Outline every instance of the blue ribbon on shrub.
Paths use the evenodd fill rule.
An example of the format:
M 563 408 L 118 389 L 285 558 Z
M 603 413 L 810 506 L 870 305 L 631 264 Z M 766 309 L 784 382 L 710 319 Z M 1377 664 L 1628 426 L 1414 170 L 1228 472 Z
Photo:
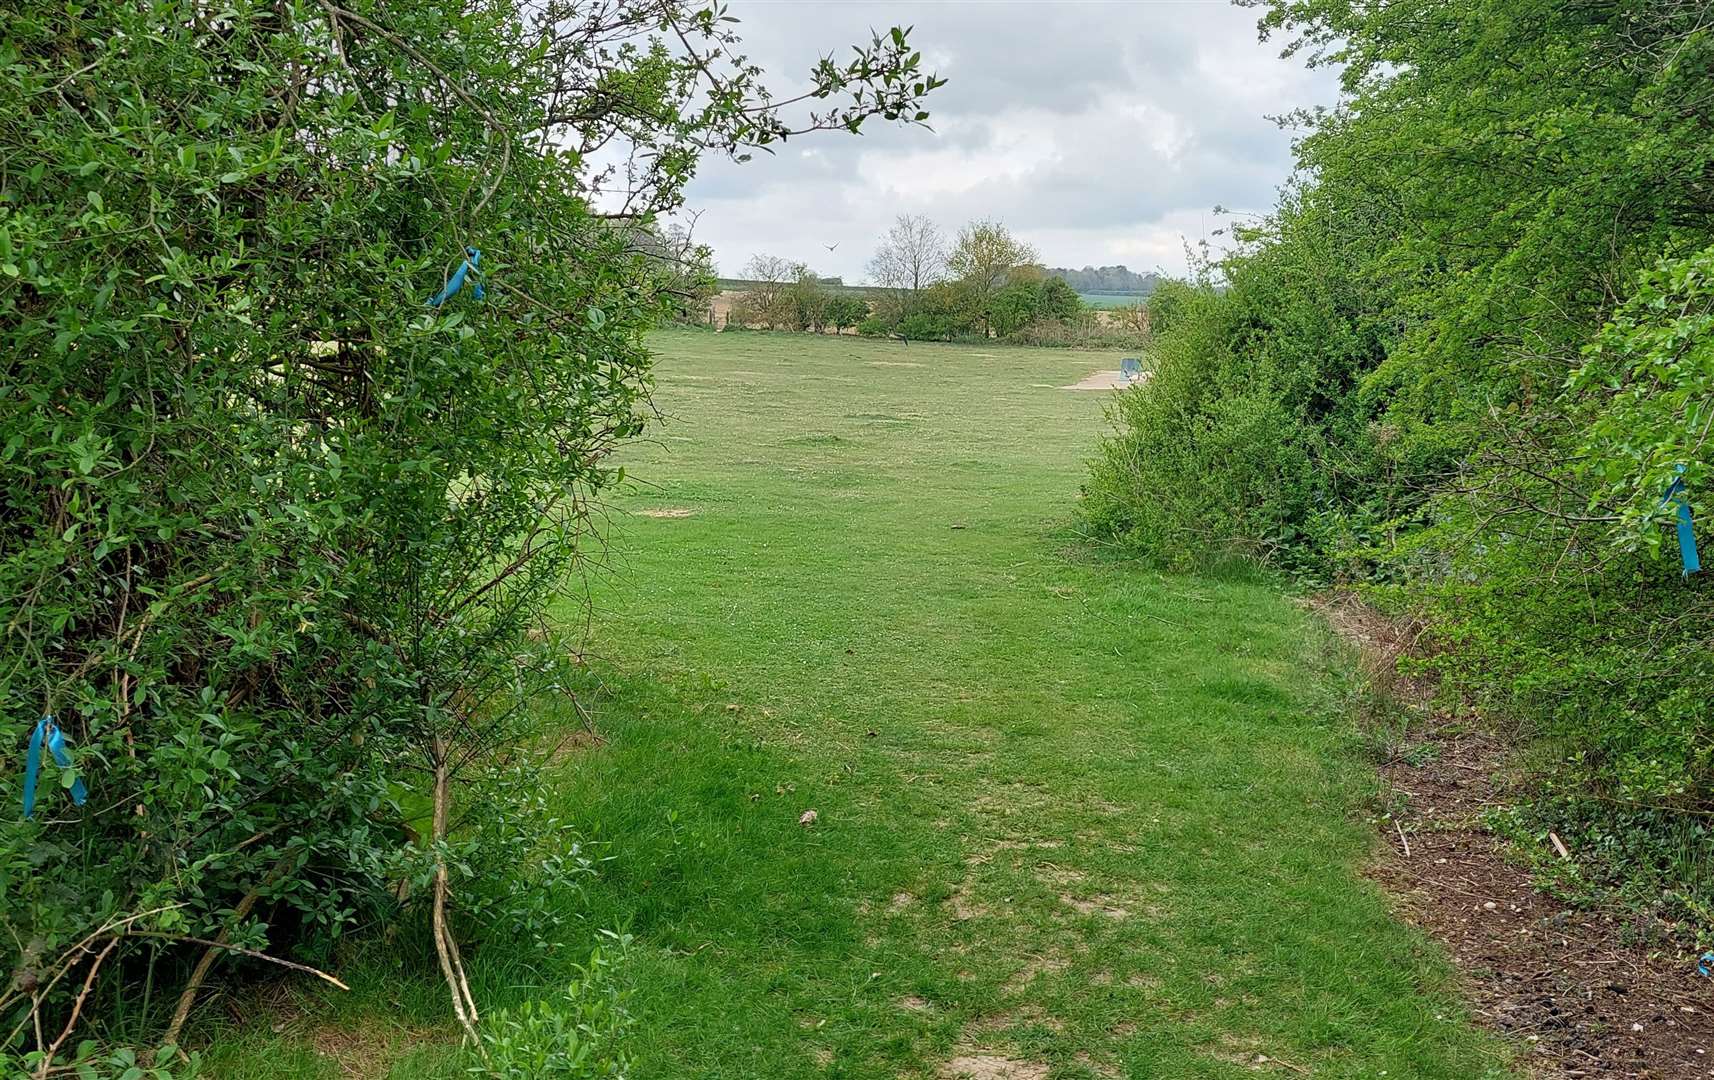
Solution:
M 1676 505 L 1676 529 L 1681 558 L 1683 577 L 1699 572 L 1701 568 L 1694 532 L 1692 515 L 1683 477 L 1685 467 L 1682 463 L 1677 466 L 1678 476 L 1667 489 L 1665 501 Z
M 34 728 L 27 751 L 22 796 L 23 815 L 26 820 L 33 817 L 37 785 L 44 743 L 57 764 L 64 770 L 74 766 L 63 734 L 50 715 L 44 715 Z M 81 806 L 87 801 L 87 788 L 80 777 L 71 785 L 71 793 L 74 803 Z
M 442 305 L 462 288 L 467 276 L 473 273 L 479 273 L 478 268 L 480 257 L 480 250 L 473 247 L 466 247 L 467 257 L 453 274 L 441 292 L 427 303 L 432 307 L 438 307 Z M 474 284 L 473 296 L 479 301 L 485 298 L 485 288 L 478 279 Z

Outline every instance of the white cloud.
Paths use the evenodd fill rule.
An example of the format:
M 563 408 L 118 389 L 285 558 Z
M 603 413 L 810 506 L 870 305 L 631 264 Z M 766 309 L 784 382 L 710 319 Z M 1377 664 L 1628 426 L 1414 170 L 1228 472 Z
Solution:
M 900 211 L 928 213 L 950 233 L 974 217 L 997 217 L 1038 248 L 1051 266 L 1124 262 L 1138 270 L 1184 268 L 1183 243 L 1209 236 L 1226 223 L 1211 214 L 1215 205 L 1264 210 L 1290 171 L 1289 137 L 1267 118 L 1300 106 L 1330 104 L 1337 93 L 1333 73 L 1308 71 L 1256 40 L 1253 12 L 1216 3 L 980 2 L 895 3 L 734 1 L 747 52 L 784 86 L 798 85 L 815 57 L 867 38 L 869 29 L 914 24 L 913 43 L 950 84 L 930 97 L 933 130 L 878 126 L 857 137 L 829 133 L 800 140 L 745 165 L 709 160 L 689 189 L 690 207 L 703 210 L 697 236 L 714 247 L 721 270 L 733 274 L 752 254 L 763 252 L 805 260 L 820 270 L 858 281 L 876 238 Z

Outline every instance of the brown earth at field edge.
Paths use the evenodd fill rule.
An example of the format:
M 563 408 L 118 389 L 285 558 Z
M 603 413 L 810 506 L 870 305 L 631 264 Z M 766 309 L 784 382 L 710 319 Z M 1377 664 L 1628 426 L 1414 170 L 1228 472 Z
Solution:
M 1520 1065 L 1539 1078 L 1619 1077 L 1635 1080 L 1683 1080 L 1714 1077 L 1714 980 L 1697 974 L 1693 950 L 1670 925 L 1615 907 L 1577 907 L 1539 890 L 1530 872 L 1484 824 L 1486 811 L 1509 802 L 1506 777 L 1509 749 L 1500 737 L 1429 706 L 1435 686 L 1427 679 L 1396 677 L 1397 660 L 1419 650 L 1420 628 L 1378 612 L 1350 594 L 1319 596 L 1312 605 L 1336 631 L 1361 649 L 1363 666 L 1385 691 L 1418 715 L 1409 753 L 1398 753 L 1380 766 L 1388 805 L 1399 809 L 1381 823 L 1384 844 L 1368 872 L 1395 899 L 1400 916 L 1443 943 L 1462 976 L 1476 1018 L 1520 1047 Z

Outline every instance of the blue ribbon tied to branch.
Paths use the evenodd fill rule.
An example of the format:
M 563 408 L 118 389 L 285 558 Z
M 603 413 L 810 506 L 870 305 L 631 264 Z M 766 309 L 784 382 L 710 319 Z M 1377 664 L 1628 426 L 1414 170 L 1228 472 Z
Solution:
M 1681 558 L 1682 575 L 1686 577 L 1701 570 L 1700 563 L 1694 532 L 1692 514 L 1683 477 L 1686 468 L 1682 463 L 1677 466 L 1678 475 L 1667 490 L 1665 500 L 1676 506 L 1676 529 Z
M 60 768 L 69 769 L 74 766 L 63 733 L 50 715 L 44 715 L 34 728 L 27 750 L 22 798 L 23 815 L 26 820 L 33 817 L 37 785 L 44 744 Z M 82 778 L 74 779 L 70 789 L 73 801 L 80 806 L 86 802 L 87 790 Z
M 466 247 L 467 255 L 439 293 L 427 303 L 432 307 L 439 307 L 461 290 L 468 275 L 479 274 L 480 250 L 473 247 Z M 477 280 L 474 284 L 473 296 L 479 301 L 485 298 L 485 290 L 481 281 Z

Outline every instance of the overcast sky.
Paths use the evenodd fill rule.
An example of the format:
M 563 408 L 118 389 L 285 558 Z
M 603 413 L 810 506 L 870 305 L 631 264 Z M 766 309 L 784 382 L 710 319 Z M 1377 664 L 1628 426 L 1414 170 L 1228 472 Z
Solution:
M 800 88 L 815 57 L 868 39 L 868 29 L 913 24 L 912 44 L 949 84 L 929 96 L 932 130 L 874 122 L 860 137 L 828 132 L 801 138 L 743 165 L 707 158 L 689 190 L 689 206 L 703 211 L 695 235 L 713 247 L 720 272 L 731 277 L 758 251 L 804 261 L 823 273 L 860 281 L 877 237 L 899 212 L 925 213 L 951 233 L 969 219 L 995 217 L 1037 248 L 1048 266 L 1125 264 L 1136 270 L 1184 270 L 1183 241 L 1195 241 L 1228 223 L 1211 212 L 1216 205 L 1250 212 L 1268 208 L 1290 169 L 1290 135 L 1267 118 L 1297 107 L 1333 103 L 1336 77 L 1278 57 L 1279 44 L 1257 42 L 1256 12 L 1213 0 L 923 0 L 912 3 L 863 0 L 732 0 L 747 52 L 782 90 Z

